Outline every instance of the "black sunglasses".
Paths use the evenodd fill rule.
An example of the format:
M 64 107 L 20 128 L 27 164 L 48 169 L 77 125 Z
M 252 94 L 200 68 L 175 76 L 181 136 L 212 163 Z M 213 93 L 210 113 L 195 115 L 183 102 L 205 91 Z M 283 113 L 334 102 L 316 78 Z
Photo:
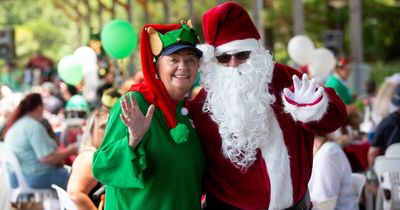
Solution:
M 218 62 L 223 64 L 228 63 L 231 59 L 233 57 L 240 61 L 244 61 L 248 59 L 250 55 L 251 51 L 244 51 L 233 54 L 229 54 L 225 53 L 218 56 L 216 56 L 216 58 Z

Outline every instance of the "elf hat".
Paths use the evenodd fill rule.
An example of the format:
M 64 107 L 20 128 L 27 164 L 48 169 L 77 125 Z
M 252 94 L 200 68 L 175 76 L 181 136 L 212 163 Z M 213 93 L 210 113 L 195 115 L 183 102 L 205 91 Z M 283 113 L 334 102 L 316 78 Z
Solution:
M 169 55 L 183 49 L 189 49 L 193 51 L 197 56 L 201 57 L 202 53 L 195 45 L 199 42 L 199 38 L 196 31 L 193 28 L 191 21 L 190 20 L 186 23 L 181 20 L 181 28 L 173 30 L 166 32 L 158 31 L 154 27 L 150 26 L 145 29 L 148 33 L 150 40 L 150 44 L 152 53 L 156 58 L 160 55 Z
M 172 53 L 182 49 L 192 49 L 194 53 L 201 57 L 201 52 L 195 47 L 199 40 L 197 32 L 193 29 L 190 20 L 186 23 L 165 25 L 157 24 L 153 24 L 145 25 L 141 33 L 140 46 L 140 53 L 144 79 L 143 83 L 132 85 L 130 90 L 142 93 L 143 97 L 150 103 L 161 109 L 165 117 L 167 125 L 170 130 L 170 133 L 175 142 L 183 142 L 187 140 L 188 130 L 184 124 L 177 123 L 176 116 L 176 109 L 179 102 L 172 100 L 161 80 L 157 78 L 157 70 L 155 61 L 160 55 Z
M 206 43 L 215 47 L 215 51 L 216 55 L 228 52 L 249 51 L 259 48 L 259 43 L 260 35 L 258 31 L 247 12 L 239 4 L 231 2 L 226 2 L 207 11 L 203 16 L 203 29 L 205 41 Z

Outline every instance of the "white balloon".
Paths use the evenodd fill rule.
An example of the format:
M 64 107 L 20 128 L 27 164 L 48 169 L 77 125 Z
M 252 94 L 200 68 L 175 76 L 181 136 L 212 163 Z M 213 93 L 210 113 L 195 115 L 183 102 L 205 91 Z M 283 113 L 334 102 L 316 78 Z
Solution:
M 87 46 L 82 46 L 78 48 L 77 48 L 74 53 L 73 56 L 77 58 L 80 63 L 84 65 L 87 64 L 91 64 L 89 65 L 96 64 L 97 60 L 97 56 L 93 49 Z
M 82 46 L 78 48 L 77 48 L 74 53 L 73 55 L 82 65 L 84 74 L 87 74 L 90 69 L 93 65 L 97 65 L 97 56 L 93 49 L 87 46 Z
M 307 36 L 303 35 L 297 35 L 290 40 L 288 44 L 288 52 L 290 57 L 293 61 L 299 65 L 307 65 L 309 62 L 310 56 L 311 54 L 314 50 L 314 46 L 312 42 Z
M 86 71 L 84 75 L 84 85 L 82 90 L 82 94 L 83 96 L 87 101 L 92 103 L 95 102 L 97 95 L 96 91 L 100 83 L 100 80 L 98 76 L 98 68 L 97 64 L 94 64 L 90 65 L 86 65 Z
M 308 69 L 310 76 L 320 78 L 318 79 L 323 79 L 329 76 L 329 75 L 334 68 L 336 63 L 336 60 L 334 54 L 329 50 L 325 48 L 318 48 L 311 53 L 310 57 L 310 61 L 308 65 Z

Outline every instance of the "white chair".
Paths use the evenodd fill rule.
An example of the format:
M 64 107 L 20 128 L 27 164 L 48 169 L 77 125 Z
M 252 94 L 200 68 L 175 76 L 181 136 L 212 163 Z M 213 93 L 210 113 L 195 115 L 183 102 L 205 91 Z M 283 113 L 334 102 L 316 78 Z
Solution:
M 10 189 L 8 181 L 5 176 L 6 171 L 4 171 L 2 166 L 1 166 L 3 163 L 4 162 L 0 161 L 0 186 L 3 186 L 1 187 L 0 188 L 0 209 L 5 210 L 9 210 L 10 205 L 9 202 L 9 195 Z
M 43 199 L 52 195 L 52 189 L 42 189 L 32 188 L 27 184 L 20 165 L 14 153 L 9 150 L 4 144 L 0 144 L 0 159 L 2 163 L 1 166 L 8 184 L 11 191 L 9 196 L 9 202 L 17 202 L 19 197 L 25 195 L 33 195 L 38 202 L 39 198 Z M 13 171 L 15 175 L 18 183 L 18 185 L 15 189 L 10 186 L 11 180 L 11 175 Z
M 61 210 L 77 210 L 77 208 L 75 204 L 71 199 L 69 196 L 69 195 L 65 190 L 54 184 L 52 184 L 52 189 L 53 187 L 56 191 L 59 199 L 60 207 Z
M 338 196 L 334 196 L 334 197 L 328 199 L 324 201 L 318 203 L 314 205 L 313 210 L 334 210 L 336 206 L 336 201 L 337 203 Z
M 374 164 L 374 170 L 377 176 L 379 181 L 379 185 L 377 193 L 377 199 L 375 209 L 382 209 L 383 207 L 383 191 L 382 184 L 384 180 L 383 175 L 384 172 L 396 171 L 400 171 L 400 157 L 396 158 L 397 157 L 391 157 L 379 156 L 375 159 Z
M 381 187 L 384 193 L 383 198 L 383 209 L 385 210 L 400 209 L 400 171 L 385 171 L 382 175 L 382 180 Z
M 396 143 L 391 145 L 386 149 L 384 156 L 385 154 L 385 157 L 400 157 L 400 143 Z
M 364 185 L 365 185 L 366 179 L 365 175 L 358 173 L 352 173 L 352 181 L 354 192 L 357 198 L 357 202 L 361 201 L 360 200 L 360 199 Z

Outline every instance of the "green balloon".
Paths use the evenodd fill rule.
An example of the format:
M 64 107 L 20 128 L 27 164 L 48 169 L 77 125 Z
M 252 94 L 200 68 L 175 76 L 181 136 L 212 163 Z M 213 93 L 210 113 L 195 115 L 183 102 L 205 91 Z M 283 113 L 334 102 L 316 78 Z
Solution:
M 70 55 L 63 57 L 58 64 L 58 73 L 60 78 L 66 83 L 70 85 L 75 85 L 79 83 L 83 78 L 83 69 L 82 65 L 74 56 Z
M 129 56 L 133 51 L 136 46 L 138 39 L 137 35 L 129 22 L 122 20 L 115 20 L 106 24 L 101 33 L 101 42 L 104 49 L 108 54 L 115 58 L 120 59 Z

